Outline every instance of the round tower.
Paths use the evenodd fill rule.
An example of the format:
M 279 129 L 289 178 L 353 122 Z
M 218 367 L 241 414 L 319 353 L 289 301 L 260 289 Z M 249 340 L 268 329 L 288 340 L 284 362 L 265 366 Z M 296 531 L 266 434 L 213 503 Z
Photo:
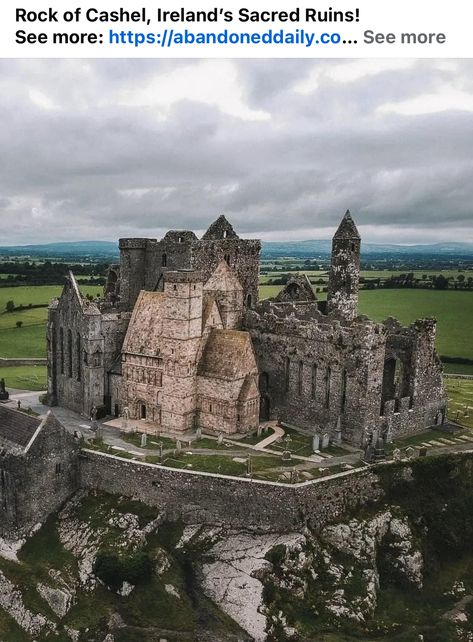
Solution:
M 347 320 L 351 320 L 357 316 L 361 238 L 348 209 L 333 238 L 332 243 L 331 266 L 328 285 L 327 306 L 327 313 L 340 317 Z

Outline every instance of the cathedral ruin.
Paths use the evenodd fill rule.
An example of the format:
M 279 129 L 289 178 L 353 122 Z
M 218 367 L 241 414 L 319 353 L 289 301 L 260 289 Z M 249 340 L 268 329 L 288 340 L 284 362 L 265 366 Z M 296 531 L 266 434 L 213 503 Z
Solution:
M 441 364 L 435 349 L 436 320 L 423 318 L 406 327 L 391 317 L 381 324 L 357 313 L 361 240 L 350 212 L 346 213 L 333 238 L 327 301 L 317 301 L 307 277 L 295 274 L 275 299 L 258 301 L 260 241 L 239 238 L 226 218 L 221 215 L 200 239 L 191 231 L 169 231 L 161 240 L 138 238 L 120 239 L 120 264 L 110 266 L 103 298 L 92 302 L 83 297 L 72 273 L 68 276 L 61 297 L 50 304 L 48 320 L 48 398 L 51 405 L 61 405 L 88 416 L 94 406 L 100 415 L 120 416 L 126 408 L 130 418 L 147 422 L 162 432 L 177 435 L 194 432 L 241 435 L 257 430 L 260 421 L 274 420 L 305 432 L 363 448 L 380 437 L 387 440 L 445 422 L 447 399 L 443 385 Z

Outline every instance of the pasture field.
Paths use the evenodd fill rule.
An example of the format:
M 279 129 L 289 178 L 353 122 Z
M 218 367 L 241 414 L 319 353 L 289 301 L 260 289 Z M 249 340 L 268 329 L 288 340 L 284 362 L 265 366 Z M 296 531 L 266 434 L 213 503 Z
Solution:
M 47 307 L 41 308 L 31 308 L 26 307 L 22 310 L 16 310 L 12 312 L 6 312 L 6 302 L 13 299 L 15 306 L 21 305 L 25 306 L 42 304 L 47 305 L 53 297 L 59 296 L 62 290 L 62 286 L 17 286 L 19 287 L 0 288 L 0 357 L 46 357 L 45 327 L 47 316 Z M 82 286 L 81 290 L 83 294 L 98 295 L 101 291 L 101 286 Z M 16 327 L 17 322 L 21 322 L 23 327 Z
M 436 270 L 411 270 L 407 268 L 402 270 L 361 270 L 360 275 L 362 278 L 373 279 L 379 278 L 385 280 L 393 276 L 399 276 L 403 274 L 413 273 L 415 279 L 423 280 L 424 275 L 428 279 L 433 276 L 442 275 L 455 281 L 460 274 L 464 276 L 466 282 L 470 276 L 473 278 L 473 270 L 444 270 L 440 269 Z M 260 275 L 260 285 L 266 285 L 270 279 L 275 279 L 280 278 L 282 274 L 286 274 L 292 271 L 288 265 L 287 269 L 282 269 L 278 271 L 271 271 Z M 300 270 L 296 272 L 299 274 L 305 274 L 311 279 L 323 279 L 327 282 L 329 273 L 328 269 L 320 270 Z

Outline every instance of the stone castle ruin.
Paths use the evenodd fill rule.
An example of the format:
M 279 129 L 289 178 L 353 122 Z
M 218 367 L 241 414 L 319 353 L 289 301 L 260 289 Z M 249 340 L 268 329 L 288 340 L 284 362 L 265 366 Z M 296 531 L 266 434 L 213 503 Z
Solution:
M 129 414 L 130 419 L 147 421 L 160 431 L 175 435 L 198 430 L 211 434 L 243 434 L 257 430 L 260 421 L 274 420 L 327 440 L 364 447 L 379 440 L 417 432 L 445 421 L 447 399 L 443 385 L 441 364 L 435 349 L 435 320 L 425 318 L 405 327 L 391 318 L 379 324 L 357 313 L 361 239 L 349 211 L 334 234 L 327 301 L 317 301 L 306 276 L 294 276 L 274 300 L 258 301 L 260 241 L 240 239 L 224 216 L 219 217 L 199 240 L 192 231 L 170 231 L 161 239 L 120 239 L 120 264 L 110 268 L 102 300 L 90 301 L 82 296 L 72 272 L 68 277 L 61 297 L 50 304 L 48 323 L 48 396 L 50 405 L 60 405 L 89 416 L 94 406 L 102 416 Z

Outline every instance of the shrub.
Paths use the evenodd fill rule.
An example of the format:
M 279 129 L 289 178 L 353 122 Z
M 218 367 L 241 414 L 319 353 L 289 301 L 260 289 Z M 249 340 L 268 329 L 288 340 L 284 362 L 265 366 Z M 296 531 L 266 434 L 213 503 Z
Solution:
M 153 564 L 151 559 L 147 552 L 141 551 L 127 556 L 119 556 L 112 552 L 99 552 L 94 563 L 94 572 L 101 581 L 113 590 L 119 589 L 125 580 L 135 585 L 144 584 L 150 581 L 152 577 Z
M 283 543 L 275 546 L 266 553 L 265 558 L 267 560 L 271 563 L 276 566 L 280 565 L 284 559 L 286 555 L 286 547 Z
M 20 321 L 16 321 L 16 326 L 17 328 L 21 328 L 23 324 L 23 322 L 19 320 Z
M 6 311 L 9 312 L 13 312 L 15 308 L 15 305 L 13 300 L 8 300 L 6 304 Z

